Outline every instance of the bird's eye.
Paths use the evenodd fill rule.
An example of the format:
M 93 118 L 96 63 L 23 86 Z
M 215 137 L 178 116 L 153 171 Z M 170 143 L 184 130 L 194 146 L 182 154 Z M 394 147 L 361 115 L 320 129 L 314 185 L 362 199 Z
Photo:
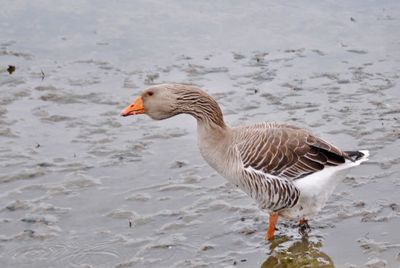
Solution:
M 148 96 L 153 96 L 154 94 L 154 93 L 150 91 L 150 92 L 147 93 Z

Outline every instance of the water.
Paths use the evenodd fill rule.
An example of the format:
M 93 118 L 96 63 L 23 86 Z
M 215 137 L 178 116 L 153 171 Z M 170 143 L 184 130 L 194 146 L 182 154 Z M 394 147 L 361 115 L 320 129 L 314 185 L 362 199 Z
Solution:
M 398 267 L 400 258 L 400 196 L 400 167 L 399 148 L 400 126 L 399 53 L 400 5 L 397 1 L 345 1 L 325 2 L 293 1 L 285 4 L 278 1 L 256 1 L 251 3 L 224 1 L 73 1 L 43 1 L 5 1 L 0 12 L 0 262 L 4 267 L 271 267 L 278 262 L 346 267 L 383 267 Z M 230 125 L 267 121 L 289 122 L 307 128 L 344 149 L 370 149 L 370 161 L 349 172 L 322 212 L 309 222 L 313 230 L 303 238 L 291 222 L 279 221 L 276 242 L 270 243 L 263 240 L 267 218 L 247 196 L 233 188 L 201 160 L 196 144 L 196 125 L 192 117 L 180 116 L 158 123 L 144 116 L 121 118 L 119 113 L 145 86 L 165 82 L 192 83 L 204 88 L 218 100 Z M 17 67 L 12 74 L 7 73 L 8 64 Z

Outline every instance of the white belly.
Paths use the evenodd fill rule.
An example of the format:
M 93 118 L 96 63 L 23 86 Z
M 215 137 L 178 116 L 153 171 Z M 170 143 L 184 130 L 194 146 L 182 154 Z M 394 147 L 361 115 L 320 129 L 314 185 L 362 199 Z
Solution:
M 319 212 L 324 206 L 333 192 L 335 188 L 344 176 L 348 168 L 359 165 L 362 162 L 367 160 L 368 152 L 365 152 L 366 155 L 361 159 L 355 162 L 351 162 L 349 161 L 342 165 L 334 167 L 327 167 L 320 171 L 312 174 L 304 178 L 295 181 L 294 183 L 300 191 L 300 195 L 298 203 L 294 207 L 282 210 L 278 213 L 286 218 L 293 218 L 297 219 L 302 218 L 308 218 Z
M 300 191 L 300 195 L 298 203 L 294 207 L 283 210 L 280 214 L 284 217 L 291 218 L 308 218 L 314 215 L 320 211 L 324 206 L 333 192 L 335 188 L 340 181 L 344 174 L 336 173 L 329 169 L 335 169 L 331 167 L 306 177 L 298 180 L 294 183 Z

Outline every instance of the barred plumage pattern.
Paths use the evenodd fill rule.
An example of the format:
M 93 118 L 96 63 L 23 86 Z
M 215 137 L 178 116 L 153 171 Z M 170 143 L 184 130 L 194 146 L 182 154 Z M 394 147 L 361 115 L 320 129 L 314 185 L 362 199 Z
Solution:
M 188 86 L 182 85 L 174 85 L 171 89 L 174 93 L 178 95 L 177 100 L 177 107 L 180 113 L 186 113 L 191 115 L 198 120 L 206 122 L 211 122 L 217 126 L 224 127 L 225 125 L 222 112 L 219 106 L 214 99 L 203 91 L 195 87 L 191 87 L 191 90 L 187 90 Z
M 266 209 L 272 211 L 278 211 L 282 209 L 287 208 L 293 207 L 297 203 L 300 194 L 299 190 L 295 187 L 293 183 L 286 179 L 279 178 L 271 176 L 261 173 L 256 170 L 252 168 L 246 168 L 243 172 L 243 178 L 246 179 L 241 180 L 242 186 L 241 188 L 253 198 L 257 202 L 261 209 Z
M 245 191 L 255 199 L 256 199 L 261 207 L 274 211 L 292 207 L 297 203 L 300 192 L 295 186 L 292 181 L 302 178 L 313 173 L 321 170 L 326 166 L 336 166 L 345 162 L 345 159 L 350 159 L 348 155 L 332 145 L 314 136 L 306 130 L 290 125 L 274 123 L 260 123 L 254 125 L 234 128 L 235 138 L 234 143 L 239 153 L 244 170 L 244 180 Z
M 348 155 L 336 147 L 316 137 L 306 130 L 289 125 L 274 123 L 262 123 L 251 126 L 241 127 L 236 132 L 240 134 L 237 138 L 238 146 L 245 169 L 250 166 L 256 170 L 260 170 L 267 174 L 286 178 L 296 180 L 315 172 L 321 170 L 326 166 L 336 166 L 344 163 L 346 159 L 351 159 Z
M 345 163 L 346 159 L 354 161 L 355 154 L 349 155 L 336 147 L 316 137 L 306 130 L 291 125 L 274 123 L 261 123 L 249 126 L 230 128 L 224 123 L 222 111 L 215 100 L 199 88 L 193 86 L 168 84 L 154 87 L 147 89 L 153 91 L 168 91 L 168 95 L 175 95 L 174 103 L 168 103 L 171 107 L 170 116 L 182 113 L 190 114 L 197 119 L 199 132 L 199 146 L 205 160 L 220 173 L 256 200 L 260 207 L 272 211 L 277 211 L 295 206 L 299 200 L 300 192 L 294 182 L 323 169 L 328 166 L 337 166 Z M 146 93 L 143 93 L 143 98 L 146 98 Z M 151 113 L 151 107 L 148 107 L 149 113 Z

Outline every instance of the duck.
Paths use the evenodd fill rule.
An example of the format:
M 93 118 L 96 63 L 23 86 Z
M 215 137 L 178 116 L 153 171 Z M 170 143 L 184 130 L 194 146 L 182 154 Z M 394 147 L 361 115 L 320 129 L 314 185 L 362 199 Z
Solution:
M 308 130 L 291 124 L 272 122 L 262 122 L 249 125 L 230 127 L 225 123 L 222 111 L 216 100 L 200 88 L 193 85 L 177 84 L 160 84 L 151 86 L 143 90 L 132 103 L 122 110 L 120 114 L 124 117 L 145 114 L 155 120 L 163 120 L 181 114 L 189 114 L 197 120 L 197 141 L 200 153 L 206 162 L 224 178 L 255 200 L 260 209 L 268 214 L 268 226 L 265 236 L 265 240 L 273 240 L 277 222 L 279 217 L 291 220 L 298 220 L 300 226 L 308 226 L 308 220 L 320 211 L 328 200 L 338 182 L 339 173 L 352 167 L 357 166 L 368 159 L 369 150 L 360 150 L 344 151 L 315 135 Z

